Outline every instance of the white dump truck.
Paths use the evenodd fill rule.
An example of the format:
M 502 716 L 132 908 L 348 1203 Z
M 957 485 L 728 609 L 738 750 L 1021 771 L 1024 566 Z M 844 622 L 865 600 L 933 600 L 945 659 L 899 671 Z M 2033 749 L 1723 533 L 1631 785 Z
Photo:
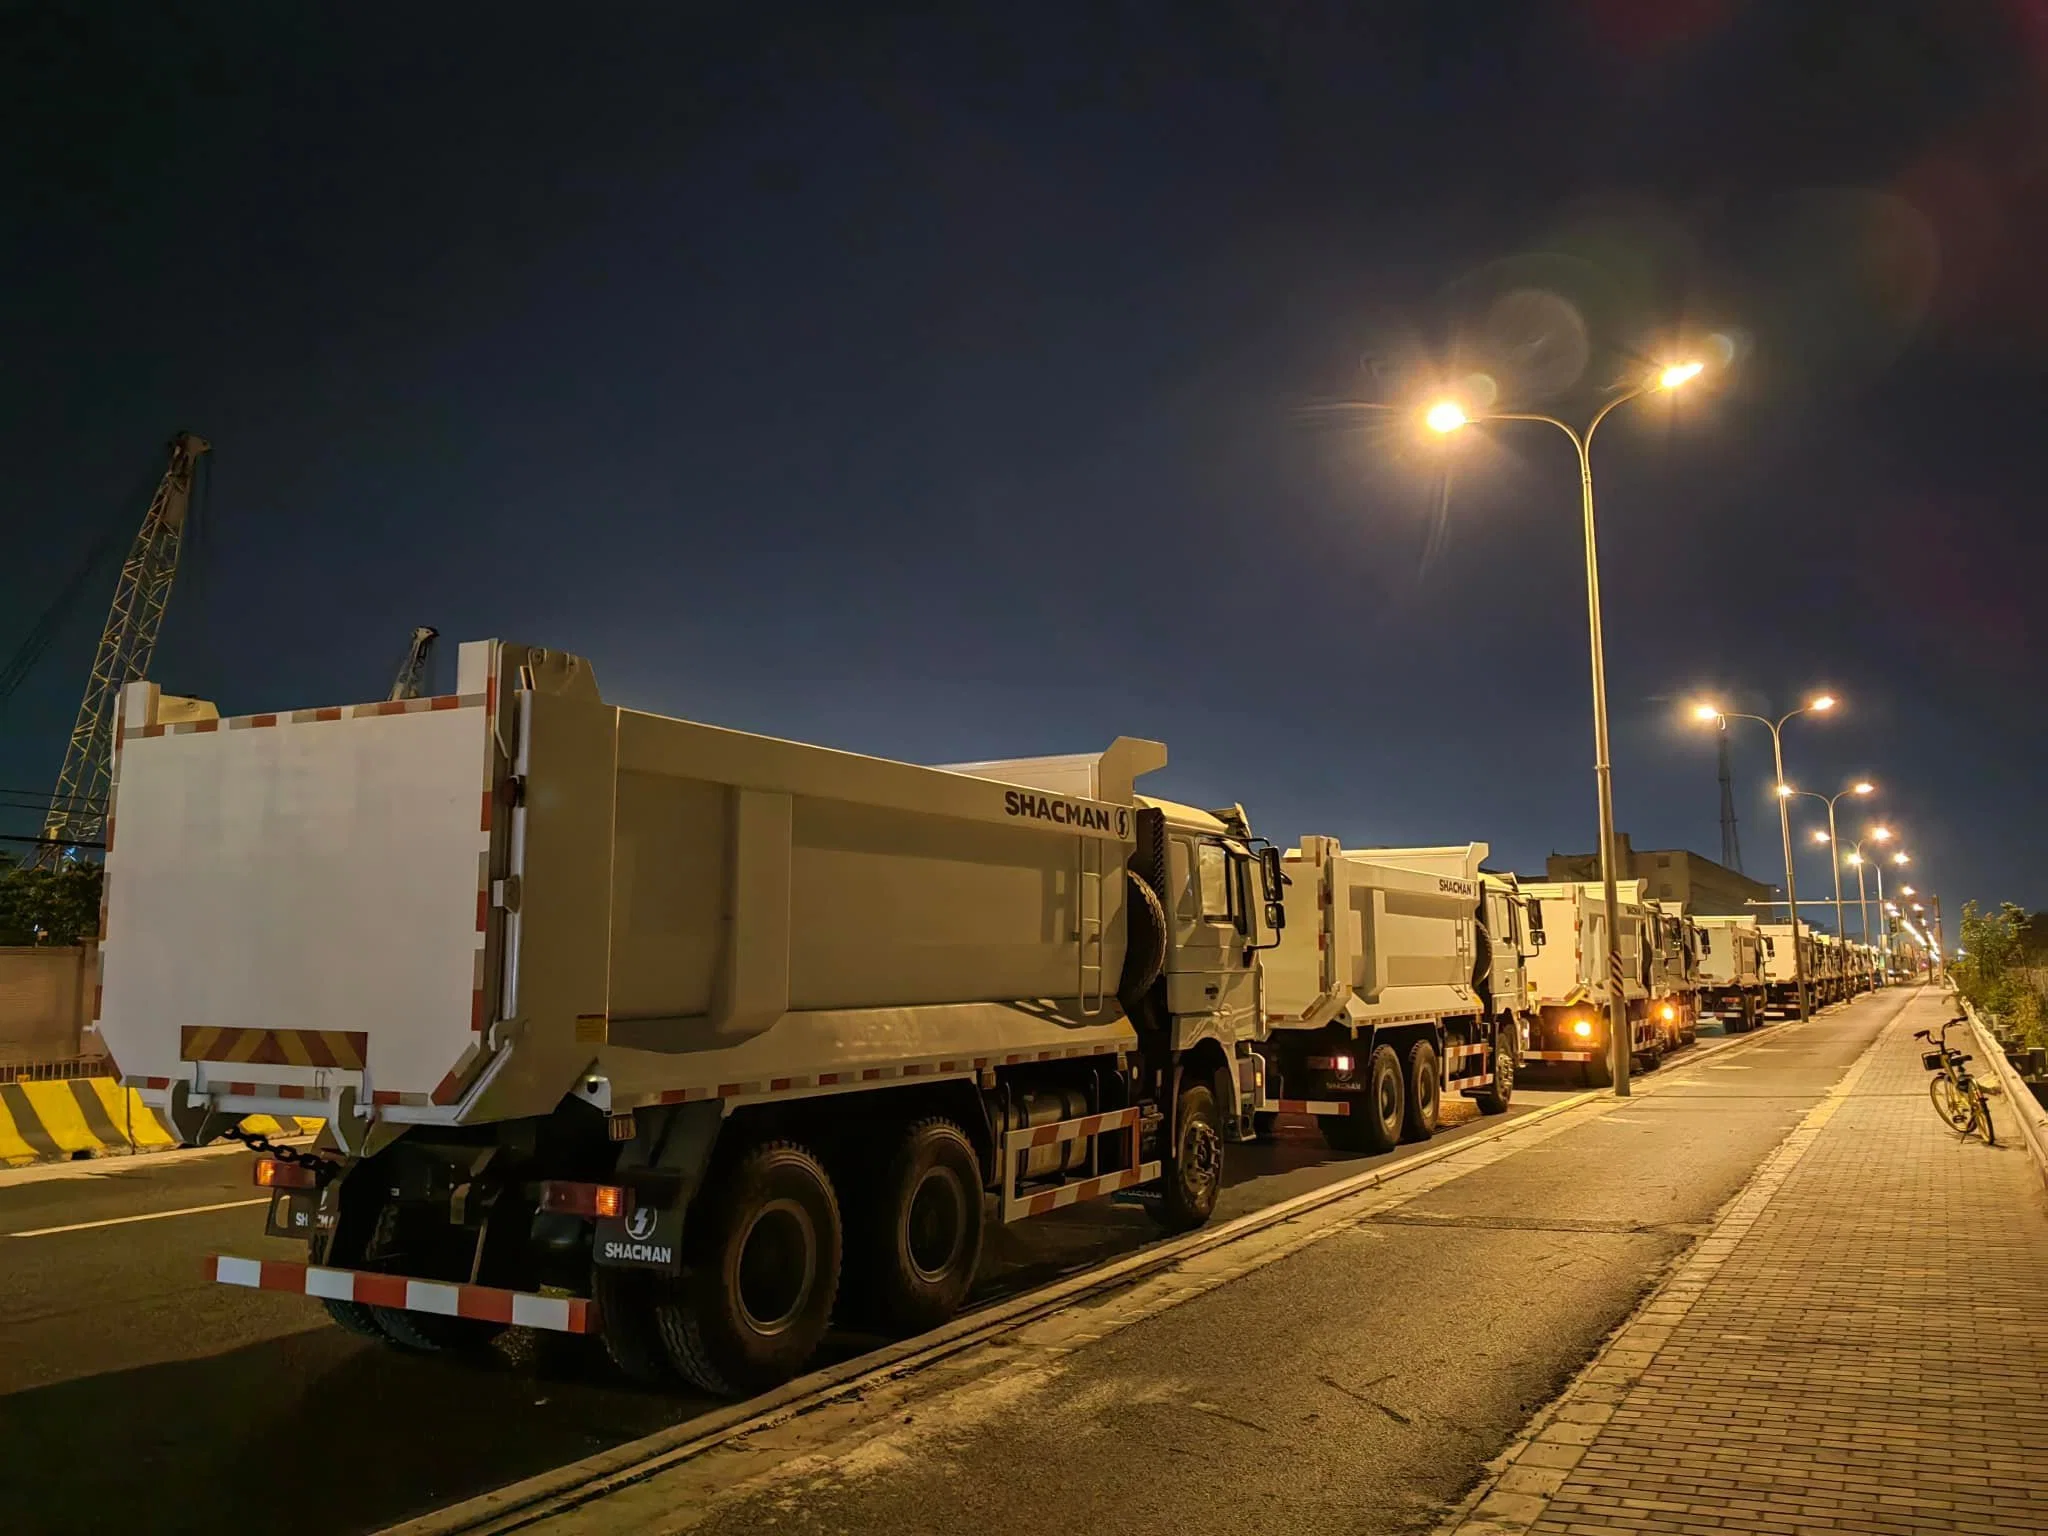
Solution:
M 1700 944 L 1700 1006 L 1703 1014 L 1716 1016 L 1730 1032 L 1747 1032 L 1762 1022 L 1765 1008 L 1764 940 L 1755 915 L 1706 915 L 1696 918 Z
M 1764 960 L 1765 994 L 1764 1017 L 1769 1018 L 1797 1018 L 1800 1013 L 1800 997 L 1793 923 L 1761 923 L 1760 930 L 1765 946 Z M 1812 948 L 1812 931 L 1801 923 L 1798 943 L 1804 946 L 1809 1009 L 1812 1005 L 1815 959 Z
M 1225 1144 L 1254 1134 L 1259 956 L 1281 938 L 1280 863 L 1233 810 L 1218 815 L 1144 798 L 1134 784 L 1166 761 L 1158 743 L 1121 738 L 1101 754 L 937 770 L 608 706 L 585 662 L 562 653 L 480 641 L 461 647 L 455 695 L 230 719 L 165 720 L 151 684 L 125 692 L 109 848 L 99 1028 L 123 1075 L 192 1144 L 218 1137 L 251 1113 L 325 1117 L 313 1149 L 267 1148 L 256 1181 L 272 1191 L 269 1232 L 308 1241 L 306 1264 L 218 1257 L 216 1279 L 317 1297 L 342 1326 L 417 1349 L 469 1344 L 511 1324 L 597 1334 L 625 1371 L 731 1393 L 761 1390 L 802 1370 L 835 1313 L 877 1331 L 916 1332 L 952 1315 L 973 1283 L 986 1211 L 1004 1222 L 1122 1191 L 1137 1192 L 1169 1229 L 1205 1221 L 1219 1192 Z
M 1697 927 L 1680 902 L 1659 900 L 1646 902 L 1647 932 L 1651 944 L 1648 984 L 1648 1009 L 1666 1053 L 1697 1041 L 1698 1018 L 1699 960 Z
M 1825 1007 L 1842 999 L 1846 983 L 1845 965 L 1841 945 L 1832 933 L 1816 930 L 1811 933 L 1813 964 L 1809 979 L 1813 987 L 1817 1006 Z
M 1426 1140 L 1439 1123 L 1441 1093 L 1447 1088 L 1474 1099 L 1484 1114 L 1507 1109 L 1529 999 L 1523 966 L 1533 952 L 1522 902 L 1511 878 L 1482 873 L 1486 843 L 1411 849 L 1344 850 L 1335 838 L 1307 837 L 1280 861 L 1285 880 L 1285 922 L 1278 945 L 1263 960 L 1268 1032 L 1254 1050 L 1259 1111 L 1268 1116 L 1289 1112 L 1314 1115 L 1329 1145 L 1347 1151 L 1385 1151 L 1399 1140 Z
M 1544 939 L 1528 971 L 1535 990 L 1535 1015 L 1524 1060 L 1577 1068 L 1588 1086 L 1606 1086 L 1612 1079 L 1605 901 L 1602 882 L 1542 882 L 1523 882 L 1520 893 L 1532 906 Z M 1618 881 L 1621 984 L 1630 1027 L 1631 1062 L 1648 1071 L 1661 1063 L 1665 1046 L 1649 1012 L 1650 917 L 1645 904 L 1645 880 Z

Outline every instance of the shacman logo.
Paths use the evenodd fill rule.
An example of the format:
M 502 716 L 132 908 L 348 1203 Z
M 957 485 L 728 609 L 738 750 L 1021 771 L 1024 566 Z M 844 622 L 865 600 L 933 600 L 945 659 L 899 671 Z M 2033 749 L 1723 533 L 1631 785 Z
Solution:
M 626 1228 L 628 1236 L 637 1242 L 643 1242 L 651 1236 L 657 1224 L 658 1212 L 652 1207 L 636 1207 L 628 1221 Z
M 1106 831 L 1120 839 L 1130 837 L 1130 813 L 1127 807 L 1104 807 L 1068 801 L 1060 798 L 1026 791 L 1011 790 L 1005 792 L 1004 807 L 1008 816 L 1051 821 L 1059 825 L 1072 826 L 1085 830 Z

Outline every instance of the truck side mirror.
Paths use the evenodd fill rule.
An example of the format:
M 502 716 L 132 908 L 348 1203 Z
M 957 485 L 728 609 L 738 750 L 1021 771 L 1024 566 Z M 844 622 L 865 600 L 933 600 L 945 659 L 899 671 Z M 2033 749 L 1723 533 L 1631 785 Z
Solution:
M 1285 928 L 1284 889 L 1290 879 L 1283 871 L 1280 849 L 1269 845 L 1258 850 L 1262 881 L 1262 894 L 1266 910 L 1267 925 L 1277 933 Z

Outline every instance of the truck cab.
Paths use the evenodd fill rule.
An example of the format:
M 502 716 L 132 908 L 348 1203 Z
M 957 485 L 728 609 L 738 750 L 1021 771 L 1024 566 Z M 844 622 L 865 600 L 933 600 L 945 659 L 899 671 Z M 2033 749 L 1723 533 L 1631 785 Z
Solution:
M 1598 881 L 1530 881 L 1520 886 L 1524 898 L 1535 905 L 1545 939 L 1529 969 L 1535 992 L 1535 1013 L 1526 1060 L 1577 1073 L 1589 1087 L 1611 1083 L 1609 998 L 1614 991 L 1608 971 L 1604 885 Z M 1661 1061 L 1665 1046 L 1651 1019 L 1649 978 L 1653 947 L 1643 879 L 1618 881 L 1620 995 L 1627 1011 L 1632 1060 L 1647 1068 Z

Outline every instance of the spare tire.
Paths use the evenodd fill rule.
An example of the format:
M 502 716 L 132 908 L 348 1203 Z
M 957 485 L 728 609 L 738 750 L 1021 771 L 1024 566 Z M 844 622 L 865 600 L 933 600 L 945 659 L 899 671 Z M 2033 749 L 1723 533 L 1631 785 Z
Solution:
M 1144 878 L 1127 867 L 1126 942 L 1124 961 L 1117 997 L 1127 1014 L 1136 1015 L 1150 990 L 1164 972 L 1168 953 L 1168 921 L 1161 899 Z

